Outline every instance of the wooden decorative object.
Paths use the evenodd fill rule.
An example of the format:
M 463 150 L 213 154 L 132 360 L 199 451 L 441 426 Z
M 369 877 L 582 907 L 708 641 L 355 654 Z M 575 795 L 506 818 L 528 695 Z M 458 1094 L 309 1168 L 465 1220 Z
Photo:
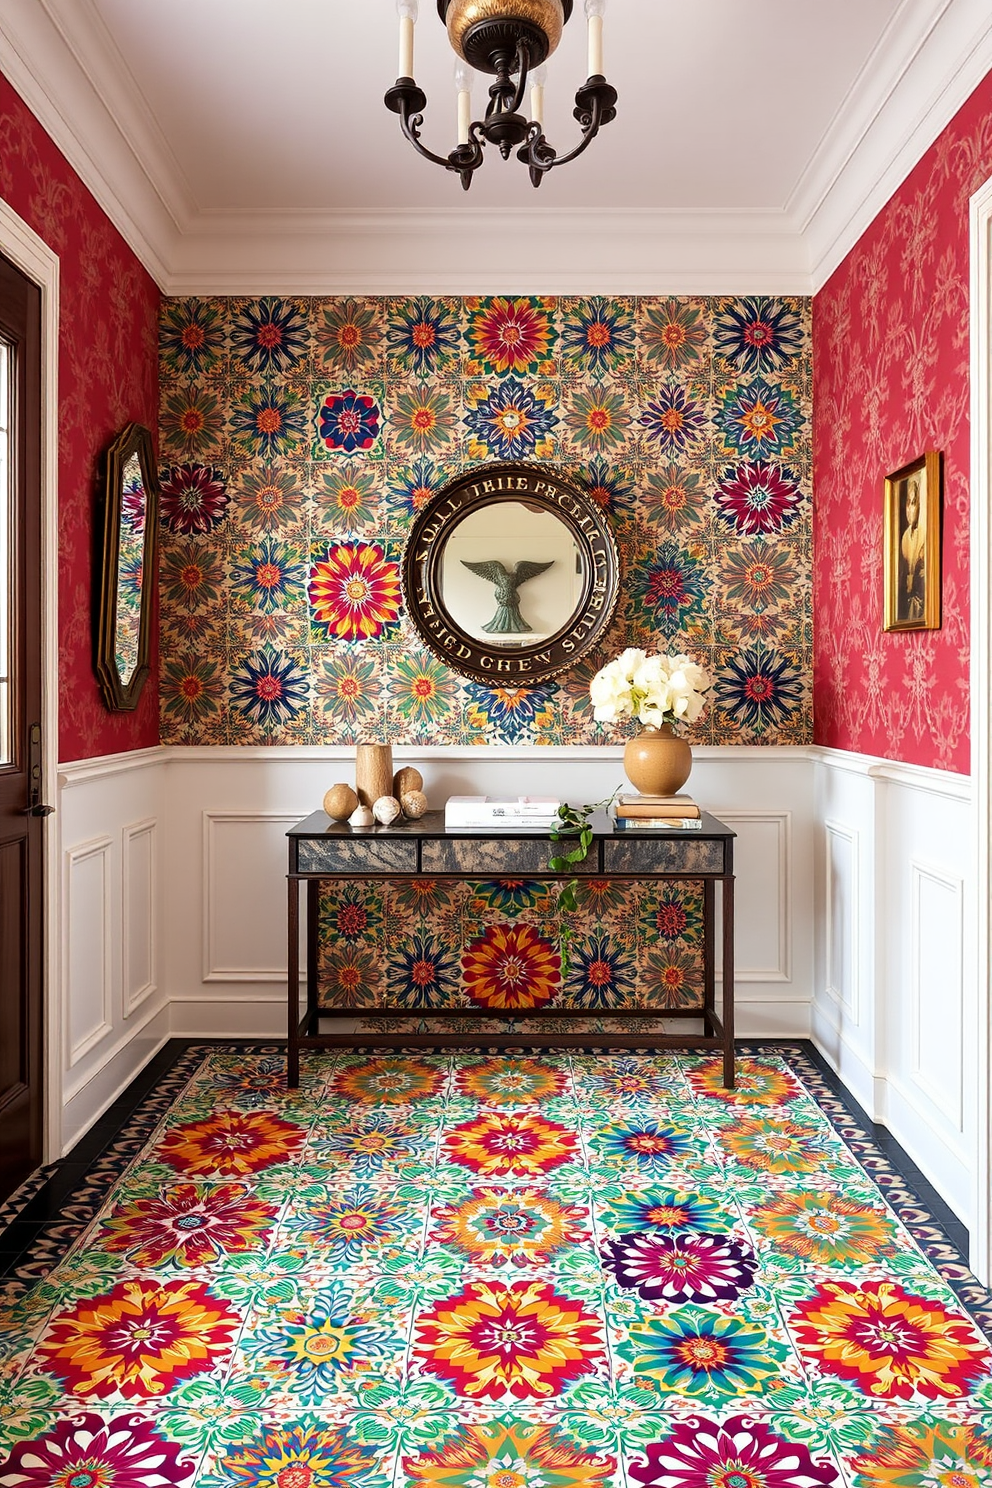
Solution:
M 332 820 L 346 821 L 359 804 L 359 800 L 355 791 L 348 785 L 344 783 L 337 783 L 326 792 L 323 801 L 323 809 Z
M 377 799 L 392 794 L 393 767 L 391 745 L 379 743 L 359 743 L 356 748 L 356 790 L 361 803 L 370 808 Z

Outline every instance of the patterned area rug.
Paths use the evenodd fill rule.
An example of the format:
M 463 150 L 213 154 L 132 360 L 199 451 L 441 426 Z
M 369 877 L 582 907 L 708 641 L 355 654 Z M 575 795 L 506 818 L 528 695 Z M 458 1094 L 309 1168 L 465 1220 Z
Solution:
M 7 1488 L 654 1488 L 978 1488 L 992 1481 L 992 1303 L 799 1050 L 744 1053 L 736 1092 L 721 1088 L 719 1062 L 703 1056 L 325 1055 L 305 1059 L 302 1088 L 286 1092 L 282 1057 L 259 1049 L 192 1051 L 130 1126 L 116 1164 L 108 1160 L 64 1226 L 65 1254 L 51 1246 L 0 1293 L 0 1486 Z

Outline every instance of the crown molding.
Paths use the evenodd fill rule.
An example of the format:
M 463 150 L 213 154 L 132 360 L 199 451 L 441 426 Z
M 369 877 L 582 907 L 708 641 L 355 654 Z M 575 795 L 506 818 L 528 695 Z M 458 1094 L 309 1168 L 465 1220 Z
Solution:
M 120 79 L 126 70 L 118 55 L 116 85 L 124 106 L 119 117 L 111 111 L 91 57 L 84 58 L 54 18 L 45 0 L 5 0 L 0 13 L 0 70 L 53 140 L 156 283 L 162 288 L 167 278 L 167 263 L 174 253 L 180 231 L 179 218 L 156 185 L 141 152 L 149 148 L 148 129 L 140 127 L 133 95 L 137 91 L 129 75 L 123 88 Z M 80 15 L 93 16 L 90 0 L 80 0 Z
M 903 0 L 839 108 L 787 206 L 808 246 L 812 293 L 818 292 L 992 67 L 992 13 L 986 0 Z
M 528 207 L 509 212 L 462 207 L 435 212 L 334 210 L 297 213 L 201 210 L 92 0 L 56 7 L 48 0 L 4 0 L 0 21 L 0 66 L 165 294 L 506 293 L 812 293 L 818 290 L 992 65 L 992 15 L 985 0 L 902 0 L 873 53 L 843 101 L 792 197 L 780 211 L 557 210 Z M 509 234 L 528 245 L 526 269 L 508 267 L 503 246 Z
M 605 293 L 609 294 L 810 292 L 806 248 L 783 214 L 776 212 L 579 211 L 523 208 L 515 210 L 451 209 L 437 212 L 401 211 L 262 213 L 219 211 L 199 214 L 183 237 L 165 287 L 168 294 L 345 293 Z M 526 255 L 508 263 L 507 240 L 526 244 Z

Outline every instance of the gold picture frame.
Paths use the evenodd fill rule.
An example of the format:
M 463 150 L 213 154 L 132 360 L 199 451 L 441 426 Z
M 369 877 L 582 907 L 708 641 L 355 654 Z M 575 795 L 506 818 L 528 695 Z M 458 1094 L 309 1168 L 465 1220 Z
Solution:
M 941 556 L 942 464 L 940 451 L 929 451 L 885 478 L 884 511 L 884 631 L 898 631 L 939 629 L 941 625 Z

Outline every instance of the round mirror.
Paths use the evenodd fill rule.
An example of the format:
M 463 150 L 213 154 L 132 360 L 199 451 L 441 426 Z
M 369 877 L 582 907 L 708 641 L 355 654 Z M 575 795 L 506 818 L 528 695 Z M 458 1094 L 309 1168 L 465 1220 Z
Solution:
M 450 484 L 420 513 L 411 532 L 404 558 L 405 599 L 410 617 L 430 649 L 458 673 L 492 684 L 533 685 L 561 673 L 592 648 L 609 623 L 617 600 L 619 567 L 616 547 L 604 514 L 590 497 L 546 470 L 528 466 L 501 466 L 470 472 Z

